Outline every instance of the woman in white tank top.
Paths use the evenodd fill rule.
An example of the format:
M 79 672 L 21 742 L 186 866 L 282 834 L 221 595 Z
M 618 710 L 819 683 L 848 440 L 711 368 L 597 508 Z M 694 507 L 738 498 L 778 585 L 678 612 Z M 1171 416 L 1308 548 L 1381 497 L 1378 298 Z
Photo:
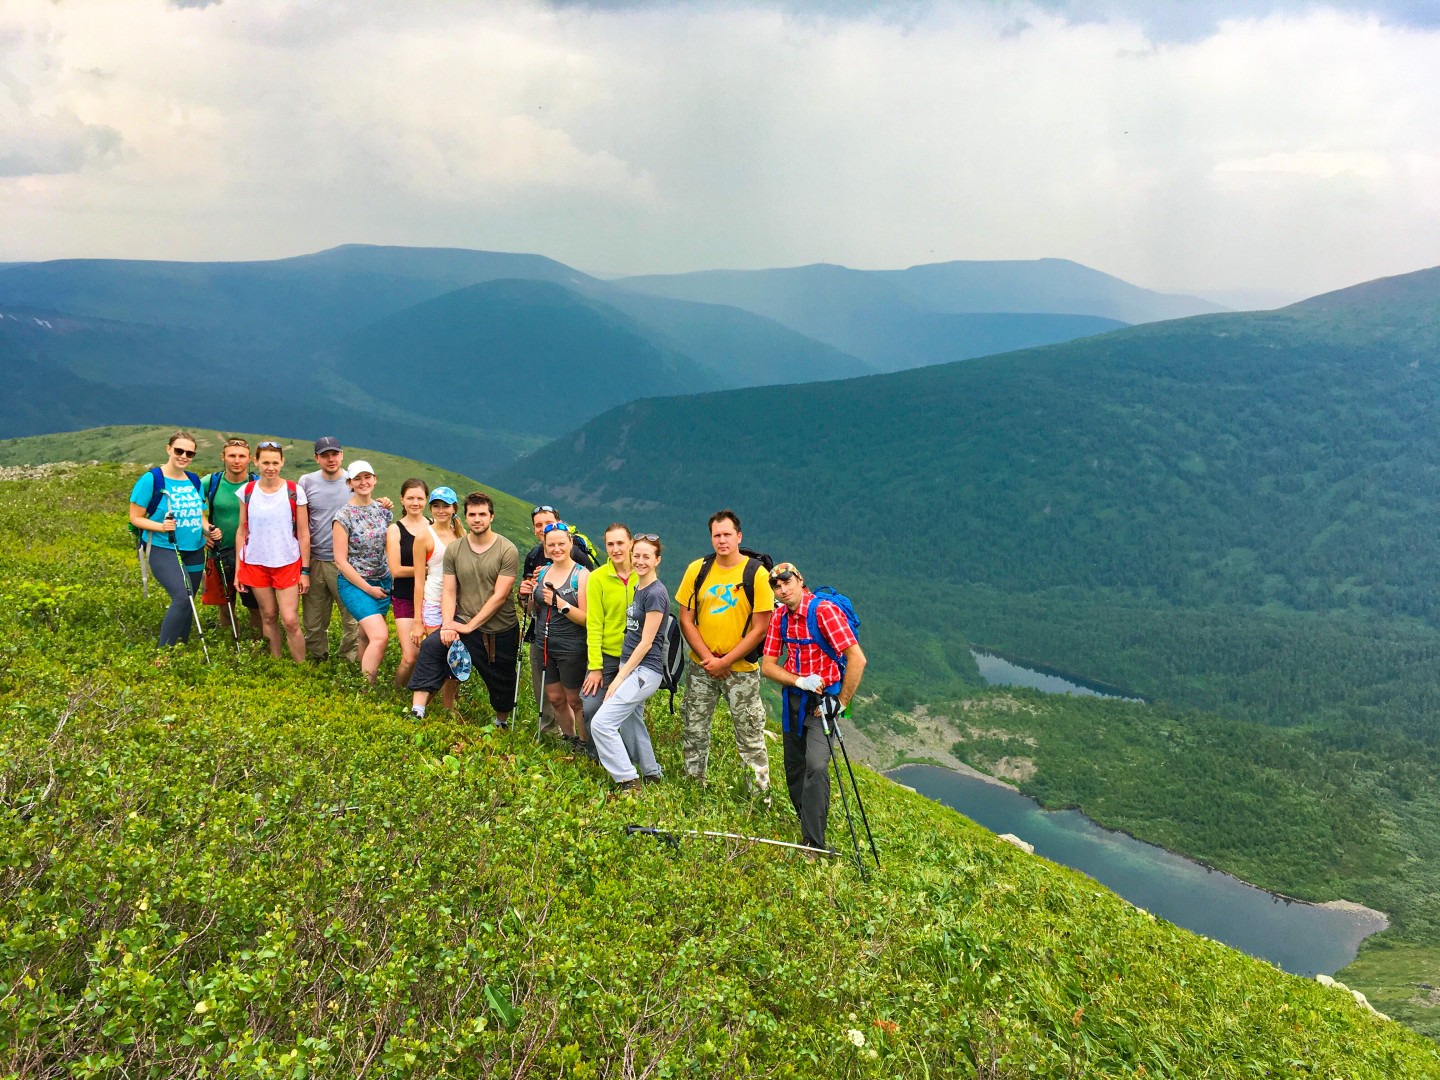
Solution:
M 458 498 L 451 487 L 441 485 L 429 493 L 429 505 L 433 524 L 426 532 L 415 536 L 413 552 L 416 597 L 421 601 L 420 612 L 412 627 L 412 640 L 417 646 L 428 635 L 439 630 L 442 621 L 441 602 L 443 587 L 443 558 L 446 547 L 462 535 L 456 515 Z M 441 691 L 441 702 L 447 708 L 452 708 L 459 683 L 448 679 Z

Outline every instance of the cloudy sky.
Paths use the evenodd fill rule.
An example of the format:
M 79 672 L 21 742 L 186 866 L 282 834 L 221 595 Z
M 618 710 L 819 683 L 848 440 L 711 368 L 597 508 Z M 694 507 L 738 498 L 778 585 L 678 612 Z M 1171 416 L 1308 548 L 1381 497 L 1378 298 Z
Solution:
M 5 0 L 0 5 L 0 262 L 86 256 L 192 259 L 266 259 L 356 242 L 536 251 L 594 272 L 649 272 L 833 262 L 872 269 L 954 259 L 1071 258 L 1146 286 L 1170 290 L 1271 289 L 1294 297 L 1440 263 L 1440 3 L 1206 3 L 1123 0 L 816 2 L 543 2 L 531 0 Z

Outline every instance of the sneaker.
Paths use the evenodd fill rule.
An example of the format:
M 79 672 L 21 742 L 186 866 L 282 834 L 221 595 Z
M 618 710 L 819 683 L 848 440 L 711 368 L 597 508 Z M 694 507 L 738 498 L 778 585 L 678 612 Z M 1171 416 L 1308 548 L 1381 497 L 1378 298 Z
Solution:
M 576 751 L 595 762 L 599 760 L 598 752 L 592 742 L 588 740 L 581 740 L 577 738 L 575 742 Z
M 661 783 L 664 779 L 664 774 L 646 774 L 641 778 L 642 784 L 649 785 Z
M 405 714 L 406 718 L 416 723 L 422 723 L 424 720 L 424 716 L 410 707 L 406 707 Z

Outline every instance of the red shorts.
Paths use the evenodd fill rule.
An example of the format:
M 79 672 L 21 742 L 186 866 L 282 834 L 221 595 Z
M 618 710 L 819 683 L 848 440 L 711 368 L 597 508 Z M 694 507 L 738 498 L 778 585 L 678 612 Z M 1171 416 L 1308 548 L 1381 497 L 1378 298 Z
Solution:
M 236 579 L 238 583 L 253 588 L 273 588 L 279 590 L 298 587 L 301 563 L 299 559 L 287 566 L 275 568 L 240 562 Z
M 414 620 L 415 614 L 413 599 L 392 596 L 391 600 L 392 610 L 395 618 Z

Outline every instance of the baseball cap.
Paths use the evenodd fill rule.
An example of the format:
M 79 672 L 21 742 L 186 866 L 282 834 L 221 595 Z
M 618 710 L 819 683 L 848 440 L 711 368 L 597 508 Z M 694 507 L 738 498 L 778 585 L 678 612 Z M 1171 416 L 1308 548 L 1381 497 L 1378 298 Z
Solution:
M 440 502 L 447 503 L 451 505 L 458 505 L 458 497 L 451 487 L 441 485 L 432 490 L 429 495 L 428 503 Z
M 778 582 L 788 580 L 792 577 L 804 579 L 799 570 L 792 562 L 782 562 L 774 567 L 769 576 L 772 587 Z
M 343 449 L 339 440 L 333 436 L 325 436 L 317 439 L 314 444 L 314 453 L 319 454 L 328 451 L 338 451 Z
M 367 460 L 361 459 L 350 464 L 346 470 L 346 479 L 352 479 L 359 475 L 367 473 L 371 474 L 372 476 L 376 475 L 373 467 Z

